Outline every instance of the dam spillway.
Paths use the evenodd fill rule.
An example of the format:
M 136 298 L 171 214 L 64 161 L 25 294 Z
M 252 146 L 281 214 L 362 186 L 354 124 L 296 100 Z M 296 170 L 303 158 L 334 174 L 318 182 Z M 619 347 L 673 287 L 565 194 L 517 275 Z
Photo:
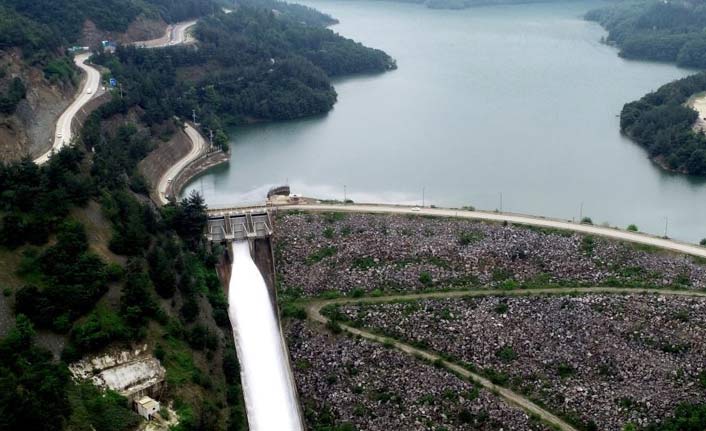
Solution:
M 241 377 L 249 424 L 252 431 L 301 431 L 303 428 L 294 384 L 285 347 L 277 317 L 264 278 L 252 258 L 249 240 L 231 242 L 232 270 L 229 285 L 228 299 L 230 320 L 232 324 L 235 342 L 241 366 Z

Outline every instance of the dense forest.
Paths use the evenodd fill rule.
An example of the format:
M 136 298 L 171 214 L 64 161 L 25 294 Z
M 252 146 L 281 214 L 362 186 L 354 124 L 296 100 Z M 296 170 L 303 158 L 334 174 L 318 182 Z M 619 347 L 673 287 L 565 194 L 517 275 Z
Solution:
M 616 44 L 621 50 L 620 54 L 626 58 L 673 62 L 685 67 L 706 68 L 706 35 L 703 30 L 706 26 L 706 3 L 702 1 L 682 2 L 649 1 L 634 3 L 620 3 L 603 8 L 591 11 L 586 15 L 587 19 L 598 22 L 608 30 L 607 42 Z
M 148 203 L 144 181 L 137 172 L 136 164 L 150 150 L 155 139 L 146 128 L 127 123 L 110 132 L 103 122 L 130 108 L 117 98 L 92 114 L 83 139 L 92 144 L 91 156 L 80 147 L 67 147 L 52 157 L 48 164 L 38 167 L 29 158 L 0 167 L 0 251 L 19 253 L 23 257 L 16 274 L 25 285 L 13 291 L 4 288 L 4 295 L 12 295 L 17 318 L 16 327 L 0 344 L 0 430 L 33 429 L 58 430 L 132 430 L 139 420 L 124 398 L 115 393 L 102 391 L 89 384 L 71 381 L 66 364 L 109 347 L 124 348 L 147 339 L 158 340 L 153 352 L 167 369 L 167 398 L 174 401 L 181 420 L 177 430 L 240 430 L 247 426 L 233 344 L 210 328 L 217 325 L 226 334 L 230 332 L 226 301 L 213 267 L 216 258 L 201 238 L 206 219 L 204 201 L 198 194 L 158 210 Z M 125 263 L 107 261 L 92 249 L 86 226 L 71 215 L 91 202 L 99 202 L 112 234 L 107 248 L 126 259 Z M 34 327 L 62 335 L 67 339 L 59 362 L 34 343 Z M 110 288 L 120 293 L 115 307 L 102 300 Z M 197 365 L 197 355 L 209 365 L 208 369 Z M 204 309 L 203 300 L 211 304 Z
M 706 69 L 706 1 L 687 2 L 643 1 L 634 3 L 619 3 L 586 13 L 586 19 L 598 22 L 609 31 L 606 41 L 619 47 L 621 56 L 632 59 L 673 62 L 679 66 Z M 648 151 L 650 157 L 665 168 L 687 174 L 706 175 L 706 138 L 703 133 L 694 131 L 692 127 L 698 116 L 697 112 L 685 105 L 689 98 L 695 94 L 706 90 L 706 76 L 702 73 L 666 85 L 637 101 L 626 104 L 621 113 L 621 130 Z
M 621 129 L 624 133 L 646 149 L 651 157 L 669 169 L 690 174 L 706 175 L 706 136 L 701 132 L 696 132 L 691 128 L 698 116 L 697 112 L 684 105 L 692 95 L 706 90 L 706 73 L 700 73 L 663 86 L 639 100 L 625 105 L 621 113 Z
M 336 94 L 328 77 L 356 73 L 381 72 L 395 67 L 394 61 L 384 52 L 366 47 L 336 34 L 320 25 L 306 25 L 285 14 L 277 15 L 269 9 L 241 6 L 236 14 L 219 13 L 202 19 L 194 30 L 199 41 L 198 47 L 175 47 L 163 50 L 148 50 L 120 46 L 114 55 L 104 53 L 94 57 L 94 61 L 110 69 L 122 84 L 129 104 L 139 105 L 143 111 L 143 120 L 149 124 L 161 122 L 175 115 L 188 119 L 194 110 L 204 128 L 214 130 L 218 146 L 226 141 L 225 127 L 255 120 L 284 120 L 324 113 L 331 109 L 336 100 Z
M 338 20 L 328 15 L 310 7 L 294 3 L 289 3 L 278 0 L 238 0 L 238 6 L 253 8 L 263 8 L 274 11 L 280 14 L 280 18 L 293 21 L 298 23 L 315 26 L 329 26 L 338 23 Z
M 78 7 L 66 8 L 66 0 L 31 2 L 0 0 L 0 45 L 21 47 L 26 59 L 42 66 L 47 79 L 74 79 L 71 63 L 55 51 L 78 36 L 81 22 L 88 17 L 105 29 L 123 30 L 137 14 L 157 14 L 168 22 L 207 13 L 195 30 L 199 45 L 151 50 L 120 46 L 114 54 L 99 52 L 92 60 L 108 68 L 123 89 L 87 117 L 76 146 L 63 149 L 41 167 L 26 159 L 0 166 L 0 252 L 22 256 L 16 275 L 22 284 L 15 289 L 3 289 L 17 315 L 15 328 L 0 344 L 0 431 L 26 426 L 51 430 L 128 430 L 139 421 L 123 397 L 70 379 L 66 364 L 107 348 L 125 348 L 136 342 L 152 342 L 154 353 L 167 370 L 167 394 L 181 418 L 176 430 L 247 430 L 237 357 L 229 333 L 227 304 L 213 266 L 220 251 L 204 244 L 205 203 L 198 194 L 158 209 L 148 201 L 149 186 L 136 168 L 140 161 L 182 124 L 174 116 L 189 118 L 195 110 L 203 127 L 214 131 L 217 146 L 226 144 L 225 127 L 253 120 L 275 120 L 301 117 L 329 111 L 337 99 L 329 77 L 353 73 L 380 72 L 396 67 L 388 55 L 339 36 L 325 28 L 336 20 L 309 8 L 263 0 L 242 0 L 236 13 L 226 14 L 207 0 L 79 1 Z M 75 216 L 97 204 L 111 234 L 105 246 L 117 259 L 96 252 L 94 226 L 88 226 Z M 35 341 L 35 330 L 60 334 L 65 340 L 59 363 Z M 0 95 L 0 109 L 9 113 L 26 91 L 21 81 L 12 81 Z

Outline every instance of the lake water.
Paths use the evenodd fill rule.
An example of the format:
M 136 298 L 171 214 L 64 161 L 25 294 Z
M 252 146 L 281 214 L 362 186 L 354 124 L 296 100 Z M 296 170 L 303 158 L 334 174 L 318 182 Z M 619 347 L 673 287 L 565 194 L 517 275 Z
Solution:
M 187 190 L 202 190 L 211 206 L 261 200 L 269 187 L 289 182 L 294 193 L 317 197 L 343 199 L 345 184 L 348 198 L 361 202 L 421 203 L 424 190 L 425 203 L 453 207 L 472 205 L 479 209 L 501 210 L 569 219 L 590 216 L 595 223 L 607 222 L 622 227 L 634 222 L 641 230 L 662 235 L 667 227 L 670 237 L 694 242 L 706 236 L 706 180 L 665 173 L 647 159 L 645 151 L 620 135 L 618 116 L 623 105 L 668 82 L 692 73 L 671 65 L 622 60 L 615 49 L 599 42 L 606 33 L 599 25 L 581 20 L 584 12 L 602 4 L 594 2 L 549 3 L 474 8 L 462 11 L 431 10 L 418 5 L 377 1 L 337 1 L 318 0 L 304 2 L 341 20 L 332 30 L 385 51 L 398 60 L 399 70 L 379 75 L 349 78 L 334 82 L 340 100 L 328 115 L 299 121 L 257 125 L 233 130 L 231 165 L 217 168 L 191 183 Z

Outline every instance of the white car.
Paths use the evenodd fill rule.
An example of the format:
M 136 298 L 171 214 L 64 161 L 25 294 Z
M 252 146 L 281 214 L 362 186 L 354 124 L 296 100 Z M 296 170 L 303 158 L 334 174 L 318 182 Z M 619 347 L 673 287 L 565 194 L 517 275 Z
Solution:
M 419 212 L 420 210 L 420 208 L 418 207 L 415 207 L 411 208 L 411 211 L 415 212 Z
M 87 94 L 92 94 L 93 90 L 89 88 L 87 91 Z
M 62 133 L 57 133 L 57 138 L 62 138 Z

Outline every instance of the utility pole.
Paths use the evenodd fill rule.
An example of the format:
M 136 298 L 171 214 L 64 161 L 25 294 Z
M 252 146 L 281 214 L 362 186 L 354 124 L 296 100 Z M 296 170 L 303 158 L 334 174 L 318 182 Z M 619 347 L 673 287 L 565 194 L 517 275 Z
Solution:
M 422 208 L 426 207 L 425 206 L 425 188 L 423 185 L 422 192 Z
M 119 83 L 120 96 L 122 100 L 123 97 L 123 92 L 122 83 Z
M 668 216 L 665 216 L 665 227 L 664 238 L 668 238 Z
M 210 148 L 213 149 L 213 130 L 211 129 L 209 129 L 209 134 Z
M 195 109 L 192 109 L 192 117 L 194 125 L 196 125 L 197 124 L 196 119 L 196 114 Z
M 346 185 L 343 186 L 344 194 L 344 198 L 343 203 L 346 204 L 347 200 L 347 194 Z
M 579 222 L 582 222 L 583 218 L 583 208 L 584 204 L 583 200 L 580 204 L 580 213 Z
M 501 213 L 503 210 L 503 196 L 502 192 L 499 192 L 500 201 L 500 205 L 499 209 Z

